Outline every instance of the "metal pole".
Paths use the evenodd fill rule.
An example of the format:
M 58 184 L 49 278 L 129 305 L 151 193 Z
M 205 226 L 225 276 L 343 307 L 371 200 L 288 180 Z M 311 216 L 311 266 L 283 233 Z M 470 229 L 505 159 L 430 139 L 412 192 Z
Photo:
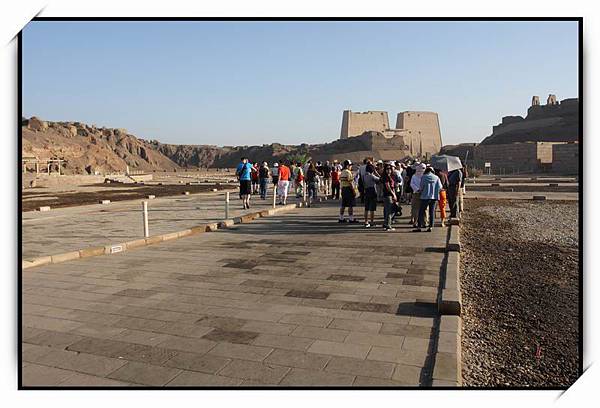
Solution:
M 306 182 L 304 181 L 302 181 L 302 189 L 303 201 L 306 205 L 307 199 Z
M 274 184 L 273 191 L 273 202 L 272 204 L 273 208 L 276 208 L 277 189 L 277 184 Z
M 230 193 L 228 192 L 226 192 L 225 199 L 225 219 L 229 219 L 229 211 Z
M 144 233 L 144 237 L 147 238 L 149 237 L 148 217 L 148 204 L 147 200 L 142 202 L 143 210 L 143 215 Z

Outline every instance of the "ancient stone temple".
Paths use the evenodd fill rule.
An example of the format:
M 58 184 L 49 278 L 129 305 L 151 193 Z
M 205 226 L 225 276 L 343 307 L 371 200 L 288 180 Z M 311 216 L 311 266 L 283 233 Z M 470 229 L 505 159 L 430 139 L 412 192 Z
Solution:
M 406 150 L 406 155 L 416 157 L 427 157 L 438 153 L 442 145 L 438 114 L 434 112 L 412 111 L 401 112 L 397 116 L 395 128 L 390 128 L 389 123 L 388 113 L 384 111 L 353 112 L 347 109 L 343 113 L 340 140 L 361 136 L 367 132 L 377 132 L 372 141 L 376 144 L 392 144 L 394 150 Z M 379 142 L 377 138 L 383 138 Z

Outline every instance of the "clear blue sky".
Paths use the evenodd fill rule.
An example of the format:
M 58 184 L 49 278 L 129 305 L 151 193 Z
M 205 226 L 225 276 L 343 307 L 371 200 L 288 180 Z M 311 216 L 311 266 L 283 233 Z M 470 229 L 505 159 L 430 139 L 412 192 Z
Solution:
M 274 142 L 290 144 L 327 142 L 339 138 L 342 110 L 387 110 L 393 127 L 396 113 L 407 110 L 428 110 L 439 112 L 444 144 L 481 140 L 491 133 L 491 127 L 507 115 L 524 115 L 533 95 L 538 95 L 544 104 L 548 93 L 555 93 L 559 99 L 578 96 L 578 35 L 576 22 L 31 22 L 23 32 L 23 115 L 58 121 L 78 121 L 109 127 L 121 127 L 140 137 L 170 143 L 230 145 L 257 145 Z

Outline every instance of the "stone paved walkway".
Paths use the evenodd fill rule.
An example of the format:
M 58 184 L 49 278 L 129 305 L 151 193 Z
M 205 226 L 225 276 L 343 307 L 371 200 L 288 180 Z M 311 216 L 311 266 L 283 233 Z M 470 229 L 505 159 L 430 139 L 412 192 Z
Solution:
M 69 252 L 95 246 L 102 246 L 142 238 L 143 234 L 142 200 L 116 202 L 105 205 L 100 204 L 75 207 L 53 209 L 47 212 L 23 212 L 23 259 Z M 175 196 L 148 200 L 149 216 L 149 230 L 151 235 L 163 234 L 185 229 L 201 224 L 219 221 L 225 218 L 225 192 Z M 269 191 L 268 199 L 262 200 L 256 196 L 251 197 L 251 210 L 243 210 L 236 190 L 230 193 L 230 217 L 237 217 L 247 213 L 272 207 L 272 191 Z M 295 197 L 290 197 L 287 203 L 295 203 Z
M 431 384 L 431 352 L 435 350 L 439 320 L 435 307 L 447 230 L 438 227 L 431 233 L 411 233 L 404 217 L 396 232 L 383 232 L 380 227 L 367 230 L 361 226 L 336 223 L 337 203 L 325 202 L 315 208 L 297 209 L 283 215 L 264 218 L 226 230 L 202 234 L 122 253 L 23 270 L 23 385 L 93 386 L 97 385 L 206 386 L 224 385 L 235 386 L 254 385 L 391 386 Z

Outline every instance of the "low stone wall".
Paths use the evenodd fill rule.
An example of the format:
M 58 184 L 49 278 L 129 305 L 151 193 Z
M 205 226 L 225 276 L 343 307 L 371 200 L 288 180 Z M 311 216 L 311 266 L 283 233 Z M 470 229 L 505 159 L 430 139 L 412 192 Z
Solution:
M 37 175 L 25 174 L 23 177 L 23 187 L 29 187 L 31 181 L 34 180 L 37 187 L 52 187 L 68 185 L 74 185 L 72 186 L 80 185 L 101 183 L 104 181 L 105 177 L 101 175 L 49 175 Z
M 552 172 L 563 174 L 579 174 L 579 143 L 570 143 L 568 144 L 554 145 L 552 149 Z

